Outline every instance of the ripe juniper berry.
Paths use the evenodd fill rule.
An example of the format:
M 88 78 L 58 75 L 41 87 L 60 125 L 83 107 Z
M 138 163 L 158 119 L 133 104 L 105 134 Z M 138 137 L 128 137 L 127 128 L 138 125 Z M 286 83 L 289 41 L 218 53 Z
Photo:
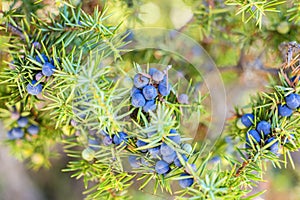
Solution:
M 185 173 L 183 174 L 181 174 L 180 177 L 187 177 L 183 179 L 181 179 L 179 180 L 179 184 L 181 188 L 186 188 L 191 186 L 194 182 L 193 178 L 188 177 L 191 175 Z
M 163 81 L 159 83 L 158 88 L 159 93 L 163 96 L 166 96 L 170 94 L 171 89 L 171 85 L 168 83 L 167 82 L 165 78 Z
M 151 85 L 148 85 L 144 87 L 142 91 L 143 91 L 143 94 L 146 100 L 153 100 L 157 95 L 157 91 L 155 87 Z
M 245 114 L 241 117 L 241 122 L 248 128 L 253 125 L 254 117 L 254 115 L 249 113 Z
M 31 125 L 27 128 L 27 132 L 32 135 L 34 135 L 38 134 L 39 130 L 39 127 L 35 125 Z
M 42 63 L 48 62 L 49 61 L 48 57 L 44 54 L 43 53 L 39 55 L 41 55 L 41 57 L 37 55 L 35 58 L 37 62 Z
M 291 116 L 293 112 L 292 108 L 291 110 L 287 105 L 278 105 L 278 113 L 280 116 L 287 117 Z
M 9 140 L 13 140 L 16 139 L 12 133 L 12 130 L 11 130 L 7 132 L 7 137 Z
M 141 140 L 137 140 L 137 141 L 136 143 L 137 147 L 142 147 L 146 145 L 147 145 L 147 143 Z M 145 153 L 146 151 L 147 153 L 147 149 L 143 149 L 145 150 L 140 150 L 140 151 Z
M 46 62 L 42 67 L 42 71 L 43 75 L 44 75 L 48 77 L 52 75 L 53 75 L 55 68 L 55 66 L 48 62 Z
M 180 144 L 181 138 L 179 134 L 179 133 L 176 132 L 176 130 L 172 129 L 171 128 L 170 133 L 173 135 L 167 137 L 172 140 L 174 142 L 178 144 Z
M 182 166 L 182 162 L 181 164 L 179 157 L 176 157 L 175 161 L 174 159 L 174 163 L 177 167 L 181 167 Z M 181 155 L 184 161 L 187 162 L 188 161 L 188 157 L 187 159 L 186 155 L 183 154 Z
M 296 97 L 300 95 L 292 93 L 285 97 L 285 100 L 288 107 L 292 109 L 297 109 L 295 108 L 299 107 L 300 103 L 298 100 L 298 97 Z
M 153 76 L 153 74 L 157 71 L 159 70 L 155 68 L 150 68 L 149 71 L 149 75 L 152 76 Z
M 113 139 L 113 143 L 117 145 L 121 144 L 122 142 L 126 143 L 127 141 L 127 136 L 128 136 L 127 134 L 123 132 L 119 132 L 118 134 L 114 135 Z
M 13 128 L 11 131 L 12 136 L 17 139 L 22 138 L 24 136 L 24 132 L 21 128 L 17 127 L 19 128 Z
M 134 93 L 132 96 L 131 102 L 133 106 L 138 108 L 139 107 L 143 107 L 145 105 L 146 101 L 144 97 L 141 93 Z
M 261 139 L 261 138 L 260 134 L 255 130 L 253 129 L 249 131 L 246 134 L 246 148 L 251 148 L 250 137 L 253 137 L 251 138 L 254 145 L 257 143 L 260 143 Z
M 148 150 L 151 156 L 151 157 L 156 158 L 160 157 L 161 156 L 160 151 L 160 146 L 151 148 Z
M 158 161 L 157 160 L 155 167 L 155 171 L 159 174 L 163 174 L 167 173 L 170 169 L 169 164 L 166 162 L 162 160 Z
M 146 86 L 147 84 L 148 86 L 149 81 L 150 80 L 146 77 L 140 74 L 136 74 L 134 77 L 134 86 L 141 89 L 142 88 Z
M 145 112 L 154 111 L 156 109 L 156 105 L 155 100 L 150 100 L 146 101 L 145 105 L 143 107 L 143 111 Z
M 271 124 L 269 122 L 265 121 L 260 121 L 257 125 L 256 129 L 259 133 L 264 132 L 262 133 L 266 136 L 271 133 Z
M 168 155 L 164 155 L 162 156 L 163 160 L 170 164 L 176 159 L 176 155 L 177 157 L 175 150 L 172 154 Z
M 165 156 L 170 155 L 174 153 L 174 149 L 166 144 L 167 143 L 162 143 L 161 147 L 160 148 L 160 153 Z
M 275 142 L 267 149 L 270 150 L 272 153 L 277 154 L 279 149 L 279 145 L 278 141 Z M 275 140 L 277 140 L 273 137 L 269 138 L 266 142 L 266 144 L 268 144 L 274 141 Z
M 21 127 L 25 127 L 28 123 L 28 118 L 26 117 L 20 117 L 17 122 L 20 128 Z
M 157 82 L 158 82 L 162 81 L 164 77 L 164 73 L 159 70 L 157 70 L 153 73 L 152 78 L 153 80 Z
M 189 104 L 189 100 L 187 99 L 189 99 L 187 94 L 180 94 L 178 97 L 178 102 L 182 104 Z
M 32 81 L 30 84 L 29 82 L 26 88 L 27 92 L 32 95 L 37 95 L 41 93 L 42 91 L 42 85 L 40 83 L 36 85 L 34 85 L 38 82 L 36 80 L 32 80 Z
M 190 144 L 186 143 L 185 143 L 183 144 L 182 145 L 182 149 L 188 153 L 191 153 L 193 148 L 192 147 Z
M 141 93 L 142 95 L 142 90 L 135 87 L 133 87 L 131 91 L 131 95 L 135 94 L 136 93 Z

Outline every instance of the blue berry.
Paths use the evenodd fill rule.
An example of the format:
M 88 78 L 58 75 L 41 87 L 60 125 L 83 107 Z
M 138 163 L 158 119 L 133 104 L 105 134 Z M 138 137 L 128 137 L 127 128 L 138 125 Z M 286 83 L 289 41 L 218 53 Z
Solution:
M 131 102 L 133 106 L 138 108 L 139 107 L 143 107 L 145 105 L 146 101 L 144 97 L 141 93 L 134 93 L 132 96 Z
M 118 134 L 114 135 L 113 139 L 113 143 L 117 145 L 122 144 L 120 143 L 125 142 L 126 144 L 127 140 L 127 136 L 128 136 L 127 134 L 123 132 L 119 132 Z
M 181 163 L 179 158 L 178 157 L 174 160 L 174 164 L 178 167 L 181 167 L 182 165 L 182 163 Z M 187 159 L 186 155 L 183 154 L 181 155 L 184 161 L 187 162 L 188 161 L 188 157 Z
M 36 135 L 39 131 L 39 127 L 35 125 L 31 125 L 27 128 L 27 132 L 32 135 Z
M 265 121 L 260 121 L 257 125 L 256 129 L 259 133 L 264 132 L 262 133 L 266 136 L 271 133 L 271 124 Z
M 158 82 L 162 81 L 164 77 L 164 73 L 158 70 L 157 69 L 154 73 L 153 71 L 152 78 L 153 80 L 157 82 Z
M 183 143 L 185 144 L 182 144 L 182 149 L 188 153 L 191 153 L 193 149 L 191 145 L 187 143 Z
M 157 95 L 157 91 L 155 87 L 151 85 L 148 85 L 144 87 L 142 91 L 143 91 L 143 94 L 146 100 L 153 100 Z
M 185 173 L 180 175 L 181 177 L 185 177 L 186 176 L 187 178 L 183 179 L 180 179 L 179 182 L 180 187 L 185 188 L 190 187 L 194 182 L 193 178 L 188 178 L 188 175 L 189 176 L 191 175 Z
M 112 144 L 112 138 L 108 135 L 106 135 L 103 139 L 103 144 L 106 146 L 108 146 Z
M 26 88 L 28 93 L 32 95 L 37 95 L 41 93 L 42 91 L 42 85 L 40 83 L 36 85 L 35 85 L 37 81 L 33 80 L 32 81 L 30 84 L 29 82 Z
M 136 156 L 130 155 L 128 158 L 130 164 L 132 168 L 139 168 L 141 163 L 140 158 Z
M 270 150 L 272 153 L 277 154 L 279 149 L 279 144 L 277 140 L 276 142 L 269 147 L 268 150 Z M 266 144 L 268 144 L 275 140 L 275 139 L 276 138 L 273 137 L 269 138 L 266 142 Z
M 172 136 L 168 136 L 168 138 L 172 140 L 174 142 L 178 144 L 180 144 L 181 138 L 179 134 L 177 132 L 176 134 L 176 129 L 174 133 L 174 129 L 171 129 L 170 134 L 171 132 Z
M 176 133 L 178 132 L 174 129 L 170 129 L 169 133 L 173 133 L 171 134 Z
M 154 111 L 156 109 L 156 105 L 155 100 L 151 100 L 147 101 L 143 107 L 144 112 Z
M 255 130 L 253 129 L 249 131 L 246 135 L 246 148 L 250 148 L 251 146 L 250 140 L 250 136 L 252 136 L 254 140 L 254 141 L 252 140 L 254 144 L 259 143 L 260 143 L 261 139 L 261 138 L 260 134 Z
M 285 105 L 278 105 L 278 113 L 280 116 L 287 117 L 291 116 L 293 112 L 294 111 L 287 106 Z
M 255 115 L 251 114 L 247 113 L 249 114 L 244 114 L 241 118 L 241 122 L 248 128 L 253 125 L 254 117 L 254 116 Z
M 148 150 L 150 155 L 154 158 L 156 158 L 160 157 L 160 147 L 158 146 L 159 147 L 154 147 Z
M 140 74 L 136 74 L 134 77 L 134 86 L 141 89 L 142 88 L 146 86 L 147 84 L 148 86 L 149 81 L 150 80 L 146 77 Z
M 160 153 L 165 156 L 173 154 L 175 152 L 173 148 L 167 145 L 166 143 L 162 143 L 161 147 L 160 148 Z
M 300 96 L 297 94 L 292 93 L 285 97 L 285 99 L 287 106 L 291 109 L 297 109 L 295 108 L 299 107 L 300 103 L 297 96 Z
M 167 82 L 165 78 L 163 81 L 159 83 L 158 88 L 159 93 L 163 96 L 166 96 L 170 94 L 171 89 L 171 85 L 168 83 Z
M 162 160 L 161 160 L 157 162 L 155 166 L 155 169 L 158 174 L 163 174 L 167 173 L 170 169 L 169 164 L 166 162 Z
M 21 128 L 17 127 L 19 128 L 14 128 L 11 130 L 11 134 L 14 138 L 18 139 L 23 137 L 24 136 L 24 132 Z
M 138 148 L 139 147 L 142 147 L 147 145 L 147 143 L 141 140 L 137 140 L 136 144 Z M 146 151 L 147 153 L 147 149 L 143 149 L 145 150 L 140 150 L 140 151 L 145 153 Z
M 170 164 L 175 160 L 177 156 L 175 150 L 172 154 L 168 155 L 164 155 L 162 156 L 163 160 Z
M 17 122 L 20 128 L 21 127 L 25 127 L 28 123 L 28 118 L 26 117 L 20 117 Z
M 157 71 L 159 71 L 155 68 L 150 68 L 149 71 L 149 75 L 152 76 L 153 76 L 153 74 Z
M 189 104 L 188 95 L 186 94 L 181 94 L 180 96 L 179 94 L 178 101 L 179 103 L 184 104 Z
M 48 62 L 46 62 L 42 67 L 42 71 L 43 75 L 47 76 L 48 77 L 52 75 L 53 75 L 55 67 L 55 66 Z
M 136 94 L 134 93 L 138 93 L 142 94 L 142 90 L 135 87 L 133 87 L 131 91 L 131 95 Z
M 12 135 L 12 130 L 10 130 L 9 132 L 8 130 L 7 136 L 9 140 L 14 140 L 15 138 L 13 134 Z
M 89 148 L 93 149 L 94 151 L 98 151 L 100 148 L 99 144 L 100 146 L 100 144 L 98 140 L 97 139 L 93 139 L 91 138 L 89 139 L 88 140 Z
M 48 57 L 44 54 L 41 54 L 42 59 L 37 55 L 36 57 L 36 61 L 40 63 L 43 63 L 44 60 L 44 62 L 48 62 L 49 61 Z M 42 60 L 43 59 L 43 61 Z

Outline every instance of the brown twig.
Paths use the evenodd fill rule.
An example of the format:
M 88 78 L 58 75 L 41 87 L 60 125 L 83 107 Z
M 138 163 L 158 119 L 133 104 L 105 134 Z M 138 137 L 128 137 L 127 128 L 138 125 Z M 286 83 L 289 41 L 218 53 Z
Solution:
M 235 177 L 239 177 L 243 171 L 248 165 L 249 163 L 250 165 L 251 159 L 250 157 L 249 159 L 243 162 L 242 165 L 237 171 L 235 175 Z

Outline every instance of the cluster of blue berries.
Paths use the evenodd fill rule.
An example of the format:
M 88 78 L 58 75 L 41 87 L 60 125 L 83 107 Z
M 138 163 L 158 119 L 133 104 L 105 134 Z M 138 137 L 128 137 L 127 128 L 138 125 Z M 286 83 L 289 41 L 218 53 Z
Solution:
M 185 154 L 181 154 L 181 160 L 177 155 L 175 149 L 164 142 L 159 146 L 148 149 L 142 147 L 148 145 L 147 143 L 141 140 L 137 140 L 136 143 L 137 148 L 141 148 L 140 152 L 144 154 L 144 156 L 140 157 L 133 155 L 129 156 L 129 162 L 132 168 L 138 168 L 144 166 L 149 167 L 153 167 L 156 173 L 161 175 L 165 175 L 170 172 L 172 167 L 182 167 L 189 160 Z M 171 129 L 168 138 L 173 142 L 181 146 L 184 150 L 190 153 L 192 150 L 191 144 L 182 144 L 180 135 L 175 129 Z M 194 181 L 188 173 L 188 169 L 186 169 L 187 174 L 186 172 L 181 175 L 187 177 L 179 180 L 179 184 L 183 189 L 192 185 Z M 192 170 L 196 170 L 195 164 L 191 164 Z M 148 134 L 149 138 L 153 134 Z M 155 162 L 155 165 L 150 163 Z M 184 160 L 184 163 L 180 162 Z
M 19 116 L 19 117 L 17 120 L 17 127 L 13 128 L 9 131 L 8 131 L 7 135 L 8 139 L 12 140 L 19 139 L 23 138 L 25 135 L 25 133 L 27 133 L 31 135 L 37 135 L 39 132 L 39 127 L 33 124 L 31 124 L 29 123 L 29 119 L 26 117 Z M 15 113 L 13 113 L 12 116 L 13 119 L 13 115 L 16 116 L 18 115 Z
M 246 148 L 251 148 L 251 140 L 254 144 L 265 145 L 272 143 L 272 145 L 267 149 L 269 150 L 275 154 L 277 154 L 279 149 L 279 141 L 273 142 L 277 139 L 273 136 L 271 136 L 271 132 L 272 132 L 271 128 L 271 124 L 268 122 L 263 120 L 259 122 L 258 121 L 256 128 L 254 129 L 249 130 L 246 134 Z M 249 113 L 245 114 L 240 118 L 241 122 L 246 128 L 250 128 L 253 124 L 254 120 L 254 115 Z
M 283 117 L 289 117 L 293 114 L 293 110 L 294 110 L 300 107 L 300 95 L 299 95 L 295 93 L 292 93 L 285 97 L 285 104 L 282 104 L 278 105 L 278 114 Z
M 134 87 L 132 88 L 131 97 L 131 103 L 134 107 L 138 108 L 142 107 L 144 112 L 154 111 L 156 108 L 156 98 L 160 96 L 164 97 L 165 96 L 169 95 L 171 90 L 171 86 L 167 79 L 167 75 L 163 72 L 155 68 L 150 68 L 148 74 L 145 74 L 139 73 L 135 75 L 133 80 L 134 84 Z
M 43 53 L 39 55 L 36 55 L 35 59 L 38 63 L 42 64 L 42 71 L 38 72 L 35 76 L 35 79 L 33 80 L 29 83 L 28 84 L 26 88 L 28 93 L 32 95 L 37 95 L 41 93 L 43 88 L 42 84 L 41 83 L 37 83 L 39 80 L 43 78 L 43 76 L 48 77 L 52 76 L 54 72 L 55 68 L 56 69 L 54 60 L 52 59 L 54 58 L 49 58 L 44 54 Z M 57 59 L 58 62 L 60 62 L 60 59 Z

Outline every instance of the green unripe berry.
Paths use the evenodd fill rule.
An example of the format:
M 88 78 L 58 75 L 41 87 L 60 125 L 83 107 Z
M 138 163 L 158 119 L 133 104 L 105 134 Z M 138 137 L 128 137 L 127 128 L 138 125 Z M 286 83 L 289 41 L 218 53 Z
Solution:
M 240 117 L 237 121 L 236 125 L 239 129 L 243 129 L 247 128 L 242 122 Z
M 93 160 L 95 155 L 95 151 L 90 148 L 87 148 L 83 150 L 82 153 L 82 158 L 87 161 L 92 161 Z
M 288 22 L 284 21 L 282 22 L 278 25 L 276 29 L 277 29 L 278 33 L 283 34 L 287 34 L 289 31 L 290 30 Z

